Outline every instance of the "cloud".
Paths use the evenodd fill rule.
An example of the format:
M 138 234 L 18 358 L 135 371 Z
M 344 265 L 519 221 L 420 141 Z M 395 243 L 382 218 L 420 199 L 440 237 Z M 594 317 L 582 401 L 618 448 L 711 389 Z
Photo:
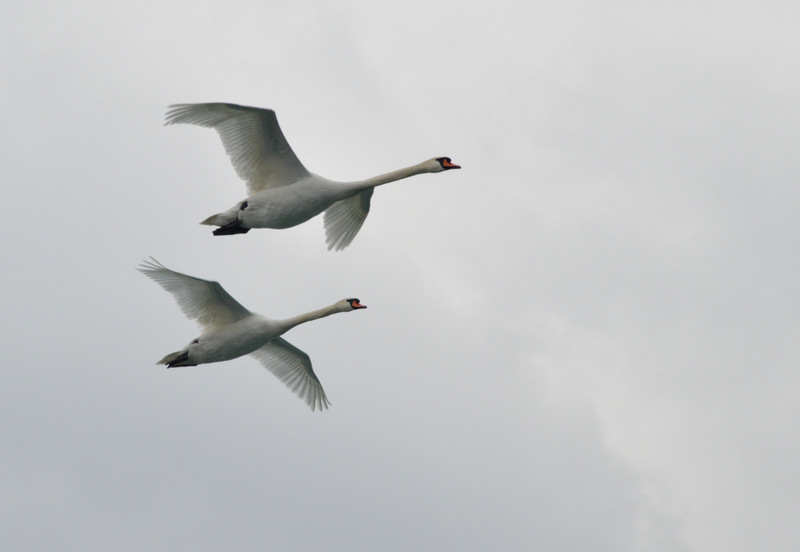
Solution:
M 4 278 L 1 405 L 4 541 L 18 549 L 261 549 L 380 548 L 671 550 L 791 549 L 798 539 L 795 523 L 797 388 L 796 185 L 796 9 L 777 5 L 719 10 L 712 5 L 544 4 L 345 4 L 118 4 L 82 3 L 65 8 L 19 5 L 3 21 L 3 121 Z M 284 230 L 217 239 L 196 222 L 242 198 L 245 192 L 212 131 L 161 125 L 168 103 L 219 100 L 273 107 L 295 151 L 311 170 L 336 179 L 362 178 L 437 155 L 451 155 L 463 170 L 411 179 L 376 190 L 371 215 L 350 249 L 328 254 L 320 220 Z M 283 317 L 356 295 L 370 307 L 366 312 L 298 327 L 287 337 L 311 355 L 333 407 L 316 416 L 252 359 L 166 372 L 152 363 L 196 334 L 166 294 L 133 270 L 150 253 L 174 269 L 221 282 L 237 299 L 268 316 Z

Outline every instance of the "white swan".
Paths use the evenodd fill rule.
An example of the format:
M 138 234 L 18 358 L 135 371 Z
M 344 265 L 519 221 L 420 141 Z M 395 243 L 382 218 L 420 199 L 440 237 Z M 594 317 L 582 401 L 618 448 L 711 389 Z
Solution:
M 312 411 L 327 408 L 329 403 L 320 382 L 314 372 L 308 355 L 279 336 L 299 324 L 334 314 L 367 308 L 355 298 L 345 299 L 324 308 L 283 320 L 272 320 L 247 310 L 226 292 L 218 282 L 204 280 L 173 271 L 151 258 L 151 261 L 144 261 L 138 270 L 152 279 L 173 295 L 184 314 L 190 319 L 196 320 L 205 332 L 181 350 L 167 355 L 156 364 L 166 364 L 168 368 L 224 361 L 251 354 L 311 407 Z
M 217 131 L 237 173 L 247 184 L 249 197 L 228 210 L 208 218 L 200 224 L 219 226 L 213 233 L 219 235 L 246 233 L 252 228 L 284 229 L 298 225 L 325 211 L 324 224 L 328 249 L 341 250 L 348 246 L 360 229 L 369 211 L 371 198 L 374 187 L 422 173 L 434 173 L 461 168 L 448 157 L 434 158 L 415 165 L 361 181 L 343 183 L 330 180 L 309 172 L 295 155 L 282 133 L 273 110 L 220 103 L 182 104 L 168 106 L 165 125 L 186 123 L 213 128 Z

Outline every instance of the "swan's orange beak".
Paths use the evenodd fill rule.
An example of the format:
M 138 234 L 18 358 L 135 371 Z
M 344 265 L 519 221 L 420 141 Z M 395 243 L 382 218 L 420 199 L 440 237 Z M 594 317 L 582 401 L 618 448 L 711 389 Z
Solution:
M 351 304 L 354 309 L 367 308 L 367 306 L 362 304 L 361 303 L 357 301 L 353 301 Z
M 446 159 L 442 162 L 442 166 L 447 169 L 459 169 L 462 167 L 459 165 L 455 164 L 450 161 Z

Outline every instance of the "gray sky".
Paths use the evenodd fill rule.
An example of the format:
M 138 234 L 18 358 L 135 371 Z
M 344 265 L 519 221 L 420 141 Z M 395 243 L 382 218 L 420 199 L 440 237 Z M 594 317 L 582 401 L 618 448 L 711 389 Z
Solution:
M 798 317 L 800 9 L 788 2 L 718 3 L 532 2 L 307 2 L 100 2 L 6 2 L 0 9 L 0 90 L 3 314 L 0 384 L 0 539 L 11 550 L 153 551 L 382 550 L 790 551 L 800 548 Z M 162 127 L 168 103 L 223 101 L 274 108 L 293 148 L 309 170 L 339 180 L 364 178 L 446 154 L 464 170 L 417 177 L 377 189 L 365 228 L 346 251 L 327 253 L 320 218 L 294 229 L 217 238 L 197 222 L 232 205 L 246 194 L 213 131 L 190 126 Z M 244 305 L 267 316 L 286 317 L 357 295 L 370 309 L 297 327 L 286 338 L 310 354 L 333 407 L 315 414 L 249 356 L 223 364 L 167 371 L 153 363 L 198 334 L 165 292 L 133 269 L 149 254 L 178 271 L 218 281 Z

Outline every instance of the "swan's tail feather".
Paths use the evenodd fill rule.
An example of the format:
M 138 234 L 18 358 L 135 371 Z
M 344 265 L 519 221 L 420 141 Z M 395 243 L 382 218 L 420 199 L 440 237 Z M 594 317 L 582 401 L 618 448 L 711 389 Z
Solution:
M 196 364 L 189 362 L 188 357 L 188 350 L 185 349 L 180 351 L 174 352 L 167 355 L 155 364 L 166 364 L 168 369 L 177 366 L 196 366 Z
M 215 214 L 201 222 L 200 224 L 216 226 L 220 227 L 213 231 L 213 235 L 230 235 L 247 233 L 250 229 L 241 226 L 238 218 L 235 214 L 231 219 L 228 212 L 225 213 Z
M 220 213 L 211 216 L 199 223 L 203 225 L 222 226 L 231 222 L 231 218 L 224 216 L 228 213 Z
M 239 212 L 247 207 L 247 201 L 245 200 L 236 204 L 227 210 L 223 212 L 215 214 L 203 220 L 200 224 L 204 225 L 223 226 L 235 222 L 238 218 Z
M 225 211 L 211 216 L 201 222 L 200 224 L 207 225 L 218 226 L 219 228 L 212 233 L 215 235 L 227 235 L 245 233 L 249 232 L 249 228 L 245 228 L 240 225 L 239 214 L 241 210 L 245 209 L 248 201 L 244 201 Z

